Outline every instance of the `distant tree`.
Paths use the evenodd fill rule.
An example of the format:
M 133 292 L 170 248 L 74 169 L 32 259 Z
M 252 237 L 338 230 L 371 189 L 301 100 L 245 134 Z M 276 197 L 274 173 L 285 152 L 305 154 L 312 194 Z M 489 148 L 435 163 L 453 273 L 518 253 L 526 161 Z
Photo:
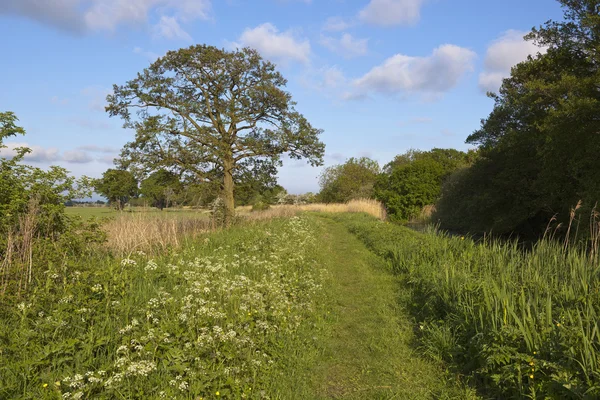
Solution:
M 369 198 L 373 197 L 373 186 L 380 172 L 380 168 L 377 162 L 365 157 L 359 158 L 351 158 L 343 164 L 329 167 L 324 170 L 320 176 L 319 181 L 321 190 L 318 196 L 320 201 L 327 203 L 343 203 L 353 199 L 362 198 Z
M 168 207 L 173 198 L 181 193 L 182 189 L 182 184 L 177 174 L 166 170 L 161 169 L 153 173 L 147 178 L 141 182 L 140 189 L 140 193 L 146 198 L 150 200 L 152 205 L 162 210 L 166 207 Z
M 96 192 L 106 197 L 112 205 L 119 210 L 122 210 L 131 197 L 138 195 L 138 184 L 132 173 L 128 171 L 115 169 L 109 169 L 104 172 L 102 178 L 95 180 L 94 185 Z
M 391 162 L 384 167 L 384 173 L 379 176 L 374 187 L 375 197 L 384 203 L 390 217 L 399 221 L 405 221 L 418 215 L 425 206 L 434 204 L 440 196 L 442 184 L 450 174 L 460 168 L 467 166 L 473 155 L 453 149 L 436 149 L 429 151 L 410 150 L 406 153 L 398 156 Z
M 162 167 L 194 175 L 197 181 L 220 181 L 225 208 L 224 221 L 229 225 L 234 215 L 234 189 L 236 177 L 252 171 L 272 169 L 281 164 L 280 157 L 284 153 L 295 159 L 307 158 L 312 165 L 321 165 L 324 147 L 318 138 L 321 130 L 312 127 L 305 117 L 295 110 L 291 95 L 283 90 L 286 81 L 271 62 L 263 60 L 257 51 L 247 48 L 231 52 L 203 44 L 169 52 L 123 86 L 114 86 L 114 93 L 107 98 L 109 104 L 107 110 L 111 116 L 122 116 L 126 126 L 136 131 L 135 140 L 125 146 L 121 156 L 122 166 L 150 170 Z

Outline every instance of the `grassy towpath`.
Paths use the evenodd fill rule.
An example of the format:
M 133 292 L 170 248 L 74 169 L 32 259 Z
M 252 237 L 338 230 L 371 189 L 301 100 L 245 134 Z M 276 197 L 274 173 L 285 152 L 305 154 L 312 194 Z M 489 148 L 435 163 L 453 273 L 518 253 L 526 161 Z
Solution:
M 341 224 L 326 216 L 315 216 L 323 227 L 321 241 L 324 253 L 328 254 L 326 263 L 331 275 L 331 287 L 327 288 L 331 298 L 330 324 L 321 355 L 312 372 L 314 399 L 463 399 L 468 397 L 465 392 L 447 383 L 439 366 L 420 357 L 412 345 L 413 333 L 408 313 L 403 307 L 402 290 L 396 277 L 390 272 L 384 260 L 372 253 Z

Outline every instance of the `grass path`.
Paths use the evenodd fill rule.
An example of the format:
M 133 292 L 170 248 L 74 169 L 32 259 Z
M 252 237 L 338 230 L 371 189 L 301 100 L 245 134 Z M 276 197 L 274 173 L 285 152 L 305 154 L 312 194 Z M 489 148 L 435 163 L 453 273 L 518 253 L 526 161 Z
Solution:
M 321 242 L 327 255 L 327 267 L 332 277 L 329 291 L 332 301 L 330 328 L 321 355 L 312 372 L 315 399 L 416 399 L 465 398 L 465 393 L 447 384 L 443 377 L 444 373 L 438 366 L 418 356 L 411 345 L 413 334 L 409 315 L 402 305 L 405 299 L 399 297 L 402 293 L 398 280 L 390 273 L 384 260 L 372 253 L 341 224 L 323 216 L 317 216 L 323 227 Z

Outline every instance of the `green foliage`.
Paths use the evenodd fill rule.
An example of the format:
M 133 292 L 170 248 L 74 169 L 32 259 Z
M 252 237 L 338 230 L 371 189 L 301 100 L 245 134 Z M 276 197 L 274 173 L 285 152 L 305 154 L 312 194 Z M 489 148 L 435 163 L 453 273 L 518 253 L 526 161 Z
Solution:
M 561 0 L 565 13 L 565 21 L 549 22 L 528 35 L 527 39 L 548 47 L 547 53 L 529 59 L 513 68 L 510 78 L 505 79 L 498 95 L 491 95 L 495 102 L 494 109 L 479 129 L 466 140 L 479 146 L 480 158 L 468 172 L 462 172 L 444 189 L 437 216 L 445 228 L 502 233 L 515 232 L 534 235 L 542 234 L 548 222 L 556 212 L 563 221 L 569 217 L 569 209 L 581 199 L 589 211 L 600 198 L 600 158 L 596 156 L 600 150 L 600 138 L 597 133 L 600 129 L 600 94 L 598 87 L 600 80 L 600 22 L 598 0 Z
M 106 197 L 113 206 L 120 210 L 122 210 L 131 197 L 137 196 L 138 192 L 138 183 L 133 174 L 129 171 L 116 169 L 109 169 L 104 172 L 102 178 L 95 180 L 94 185 L 96 192 Z
M 94 221 L 82 222 L 65 214 L 65 202 L 90 195 L 90 183 L 88 178 L 75 179 L 63 168 L 53 166 L 46 170 L 22 164 L 23 157 L 31 150 L 27 148 L 20 148 L 12 158 L 0 158 L 0 296 L 18 296 L 24 290 L 38 281 L 39 266 L 62 262 L 65 257 L 86 255 L 90 243 L 102 241 L 103 236 Z M 0 113 L 0 148 L 4 148 L 3 139 L 18 134 L 25 134 L 24 129 L 16 125 L 18 120 L 12 112 Z
M 162 209 L 169 206 L 182 191 L 182 184 L 177 174 L 163 169 L 161 169 L 153 173 L 147 178 L 142 181 L 140 187 L 140 193 L 146 198 L 150 199 L 153 206 Z
M 430 151 L 424 152 L 412 150 L 402 155 L 398 156 L 384 168 L 384 173 L 379 176 L 374 188 L 376 198 L 384 203 L 390 218 L 397 221 L 405 221 L 418 215 L 424 207 L 435 203 L 439 197 L 443 181 L 454 171 L 467 165 L 475 156 L 471 153 L 466 153 L 452 149 L 433 149 Z
M 377 162 L 366 157 L 359 158 L 351 158 L 343 164 L 327 167 L 321 174 L 319 180 L 321 190 L 318 196 L 320 201 L 326 203 L 344 203 L 354 199 L 369 198 L 373 198 L 373 186 L 377 177 L 380 172 L 379 166 Z
M 297 374 L 297 358 L 319 342 L 323 299 L 323 272 L 315 265 L 317 261 L 315 227 L 306 219 L 295 218 L 227 230 L 210 235 L 182 249 L 177 253 L 154 259 L 140 253 L 118 260 L 100 255 L 46 266 L 38 292 L 20 302 L 0 302 L 0 399 L 153 398 L 184 399 L 210 398 L 237 399 L 241 398 L 262 399 L 266 394 L 281 398 L 275 390 L 284 372 L 289 376 Z
M 234 214 L 234 181 L 247 174 L 273 176 L 281 162 L 281 154 L 287 154 L 294 159 L 307 158 L 312 165 L 321 165 L 324 147 L 318 138 L 322 130 L 314 128 L 294 107 L 291 95 L 284 90 L 286 81 L 271 62 L 263 60 L 257 51 L 247 48 L 230 52 L 206 45 L 196 45 L 191 47 L 169 52 L 157 60 L 134 79 L 121 86 L 114 85 L 113 94 L 109 95 L 107 110 L 111 116 L 120 116 L 125 122 L 125 126 L 136 131 L 135 140 L 125 146 L 122 152 L 121 163 L 123 167 L 147 172 L 161 167 L 191 176 L 198 182 L 212 181 L 220 183 L 226 211 L 225 220 L 230 221 Z
M 367 216 L 343 215 L 334 217 L 342 221 L 373 251 L 388 259 L 393 270 L 403 278 L 412 296 L 413 310 L 421 335 L 420 342 L 424 353 L 445 362 L 457 372 L 470 378 L 486 398 L 530 398 L 591 399 L 600 397 L 600 344 L 597 333 L 600 329 L 600 277 L 598 273 L 598 260 L 583 249 L 566 248 L 555 242 L 543 240 L 527 251 L 512 243 L 487 242 L 479 244 L 467 238 L 446 236 L 434 231 L 424 234 L 415 232 L 403 227 L 379 221 Z

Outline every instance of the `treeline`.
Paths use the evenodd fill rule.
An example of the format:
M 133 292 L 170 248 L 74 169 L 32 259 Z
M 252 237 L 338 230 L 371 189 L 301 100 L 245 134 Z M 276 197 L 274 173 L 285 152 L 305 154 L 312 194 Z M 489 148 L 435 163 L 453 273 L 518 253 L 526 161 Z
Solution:
M 446 229 L 475 232 L 512 233 L 534 236 L 543 235 L 551 219 L 566 229 L 573 209 L 579 204 L 578 215 L 590 215 L 600 196 L 600 0 L 559 0 L 564 10 L 564 21 L 550 21 L 525 37 L 546 50 L 515 66 L 510 77 L 504 80 L 498 94 L 488 94 L 495 102 L 493 112 L 482 122 L 481 127 L 467 138 L 467 143 L 477 146 L 477 150 L 468 154 L 435 149 L 430 152 L 410 152 L 391 162 L 373 182 L 371 196 L 381 199 L 395 218 L 406 221 L 424 205 L 435 204 L 436 211 L 432 218 Z
M 138 178 L 130 171 L 123 169 L 108 169 L 101 177 L 93 182 L 95 191 L 107 198 L 110 205 L 119 209 L 123 209 L 125 205 L 155 207 L 160 209 L 185 206 L 202 208 L 211 206 L 222 194 L 221 186 L 214 182 L 201 182 L 165 169 L 159 169 L 144 178 Z M 310 193 L 297 196 L 288 194 L 282 186 L 278 185 L 274 176 L 269 174 L 263 174 L 252 177 L 246 176 L 236 183 L 234 192 L 235 206 L 242 206 L 251 205 L 258 209 L 264 209 L 273 204 L 305 203 L 314 201 L 314 195 Z

